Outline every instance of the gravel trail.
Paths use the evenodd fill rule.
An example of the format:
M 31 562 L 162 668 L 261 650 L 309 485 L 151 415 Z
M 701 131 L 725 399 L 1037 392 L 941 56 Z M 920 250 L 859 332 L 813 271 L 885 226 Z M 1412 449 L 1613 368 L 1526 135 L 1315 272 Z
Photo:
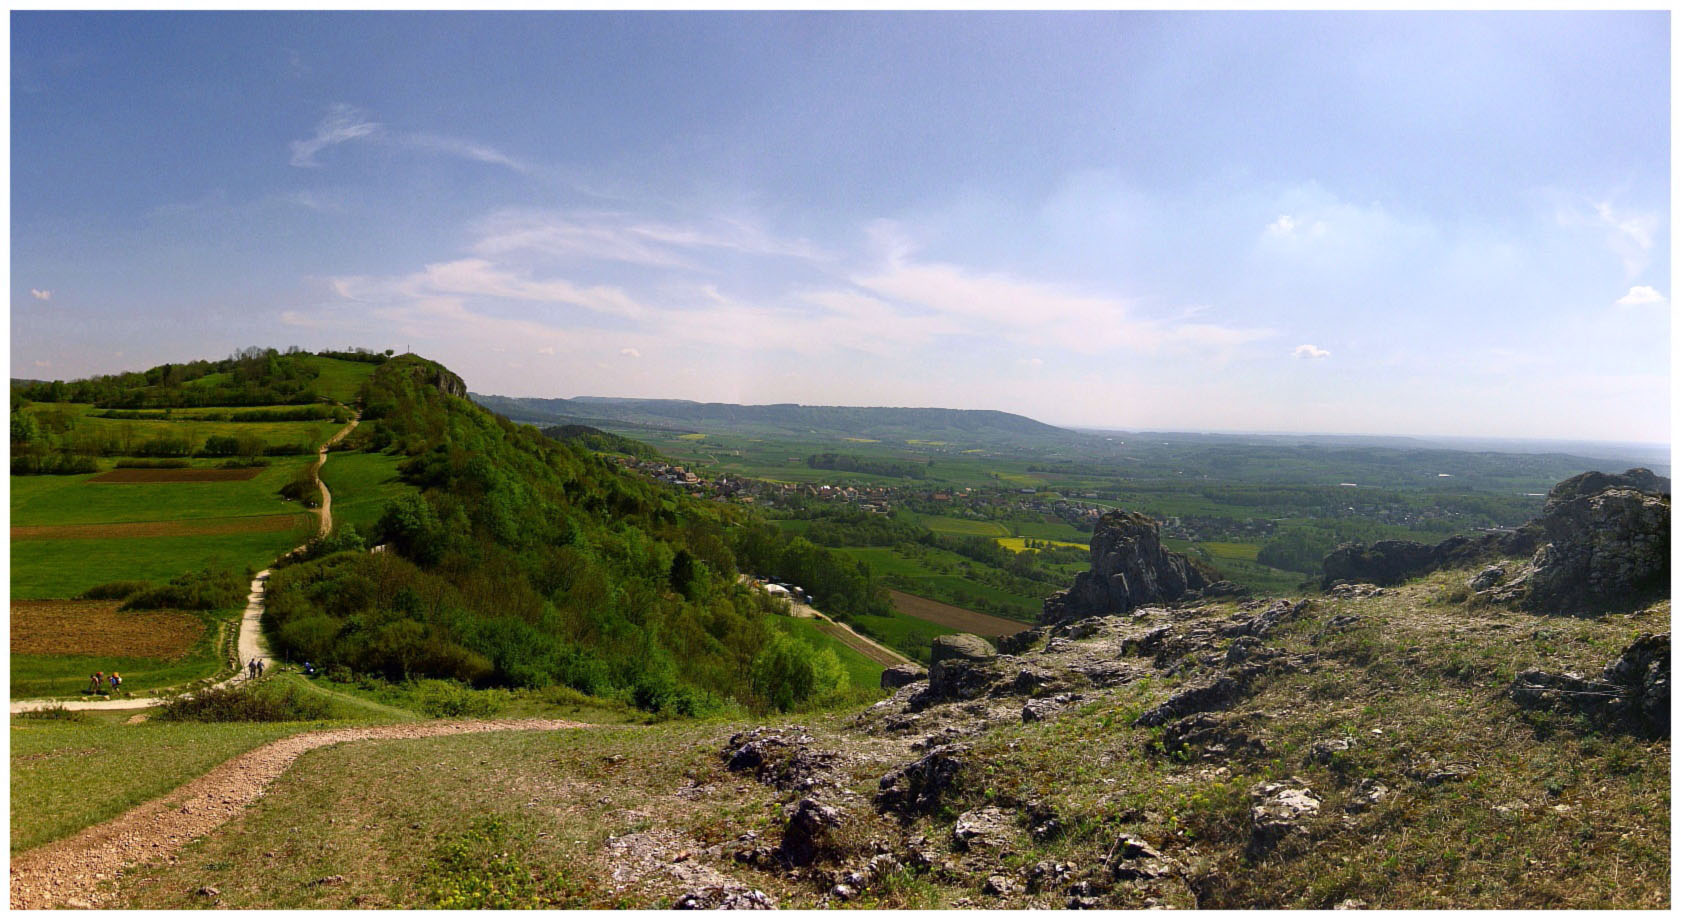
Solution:
M 305 733 L 275 741 L 234 758 L 172 792 L 68 838 L 11 857 L 11 909 L 95 908 L 107 894 L 101 884 L 120 878 L 126 866 L 170 858 L 180 847 L 244 813 L 302 753 L 325 746 L 359 740 L 396 740 L 478 732 L 559 730 L 586 727 L 584 723 L 562 720 L 526 719 L 442 722 L 336 729 Z
M 246 681 L 245 664 L 253 658 L 267 659 L 271 657 L 262 634 L 260 622 L 264 607 L 264 595 L 271 570 L 265 569 L 254 576 L 237 637 L 237 659 L 233 675 L 214 686 L 224 688 Z M 168 690 L 159 690 L 151 697 L 111 700 L 17 700 L 10 703 L 10 713 L 25 712 L 60 706 L 67 710 L 128 710 L 148 708 L 161 705 L 169 694 Z M 311 475 L 316 481 L 322 496 L 319 535 L 326 536 L 331 530 L 331 493 L 318 474 L 325 463 L 331 446 L 341 440 L 359 424 L 358 414 L 319 448 L 317 461 L 311 466 Z M 300 546 L 290 552 L 295 553 L 305 548 Z

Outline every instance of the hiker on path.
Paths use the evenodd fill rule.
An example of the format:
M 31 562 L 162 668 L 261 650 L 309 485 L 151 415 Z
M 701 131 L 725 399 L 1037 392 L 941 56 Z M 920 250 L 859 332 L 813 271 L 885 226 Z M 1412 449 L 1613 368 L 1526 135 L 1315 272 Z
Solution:
M 111 691 L 114 692 L 120 687 L 121 679 L 117 672 L 112 672 L 109 676 L 108 681 Z
M 97 694 L 100 690 L 100 686 L 102 682 L 102 672 L 96 672 L 90 676 L 90 693 Z
M 266 661 L 259 658 L 256 661 L 256 672 L 258 677 L 261 678 L 266 670 Z
M 255 658 L 252 658 L 247 664 L 248 680 L 255 680 L 257 673 L 257 663 Z

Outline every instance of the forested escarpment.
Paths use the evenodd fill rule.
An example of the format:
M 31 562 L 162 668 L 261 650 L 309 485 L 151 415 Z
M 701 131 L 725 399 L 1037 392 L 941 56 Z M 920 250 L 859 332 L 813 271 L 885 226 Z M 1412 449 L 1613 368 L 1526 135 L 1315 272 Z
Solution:
M 348 446 L 403 455 L 399 476 L 419 491 L 389 505 L 367 540 L 386 551 L 333 554 L 277 570 L 269 586 L 268 627 L 281 655 L 388 678 L 446 677 L 481 685 L 526 686 L 565 684 L 590 694 L 624 696 L 646 709 L 694 713 L 731 700 L 751 706 L 784 708 L 839 689 L 832 662 L 769 626 L 766 599 L 736 584 L 739 571 L 776 572 L 819 591 L 837 612 L 878 610 L 886 604 L 863 570 L 838 555 L 748 518 L 745 511 L 668 492 L 582 449 L 502 419 L 449 392 L 459 380 L 434 362 L 403 355 L 380 366 L 362 390 L 363 420 Z

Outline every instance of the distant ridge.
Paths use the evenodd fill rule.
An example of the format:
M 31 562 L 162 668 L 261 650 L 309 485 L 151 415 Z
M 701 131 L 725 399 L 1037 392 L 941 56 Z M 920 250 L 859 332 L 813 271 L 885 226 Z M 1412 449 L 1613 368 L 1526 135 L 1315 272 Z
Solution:
M 1003 411 L 930 408 L 811 406 L 795 404 L 743 405 L 668 399 L 641 399 L 594 397 L 567 399 L 522 398 L 469 394 L 479 405 L 514 420 L 540 423 L 691 430 L 699 428 L 762 433 L 813 434 L 858 437 L 937 438 L 1035 440 L 1081 437 L 1074 432 Z

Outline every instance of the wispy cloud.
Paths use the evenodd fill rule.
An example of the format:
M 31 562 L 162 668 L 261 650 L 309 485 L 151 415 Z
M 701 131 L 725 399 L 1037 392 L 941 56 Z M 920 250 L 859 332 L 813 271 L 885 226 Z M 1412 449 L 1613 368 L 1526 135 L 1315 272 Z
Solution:
M 1632 286 L 1627 293 L 1615 302 L 1618 305 L 1627 307 L 1638 306 L 1655 305 L 1667 303 L 1667 298 L 1652 286 Z
M 524 174 L 533 172 L 532 166 L 489 145 L 462 138 L 424 132 L 393 131 L 388 126 L 372 120 L 368 114 L 347 103 L 333 104 L 317 126 L 313 137 L 290 142 L 291 165 L 298 167 L 318 168 L 322 165 L 316 158 L 317 154 L 335 145 L 362 139 L 503 167 Z
M 421 149 L 488 164 L 502 166 L 521 173 L 530 173 L 533 169 L 527 164 L 486 145 L 463 139 L 423 133 L 398 134 L 394 139 L 399 143 Z
M 327 114 L 316 127 L 314 137 L 291 142 L 290 147 L 292 154 L 289 164 L 295 167 L 317 168 L 322 165 L 315 159 L 316 154 L 327 148 L 350 141 L 376 135 L 382 131 L 383 126 L 368 119 L 364 113 L 349 104 L 339 103 L 330 107 Z
M 814 261 L 830 260 L 834 256 L 803 240 L 789 241 L 776 238 L 752 222 L 736 219 L 713 219 L 693 225 L 681 225 L 622 212 L 505 210 L 493 214 L 476 224 L 479 237 L 472 252 L 484 256 L 537 255 L 566 260 L 612 261 L 663 268 L 699 268 L 706 264 L 700 253 L 722 250 L 748 255 L 782 257 Z
M 1331 354 L 1328 350 L 1323 349 L 1311 344 L 1301 344 L 1294 349 L 1291 356 L 1297 359 L 1307 359 L 1314 360 L 1326 358 Z
M 52 291 L 48 289 L 39 289 L 31 288 L 30 293 L 33 298 L 40 301 L 50 301 L 53 295 Z
M 640 359 L 642 356 L 641 352 L 635 348 L 628 347 L 620 349 L 619 355 L 634 359 Z

